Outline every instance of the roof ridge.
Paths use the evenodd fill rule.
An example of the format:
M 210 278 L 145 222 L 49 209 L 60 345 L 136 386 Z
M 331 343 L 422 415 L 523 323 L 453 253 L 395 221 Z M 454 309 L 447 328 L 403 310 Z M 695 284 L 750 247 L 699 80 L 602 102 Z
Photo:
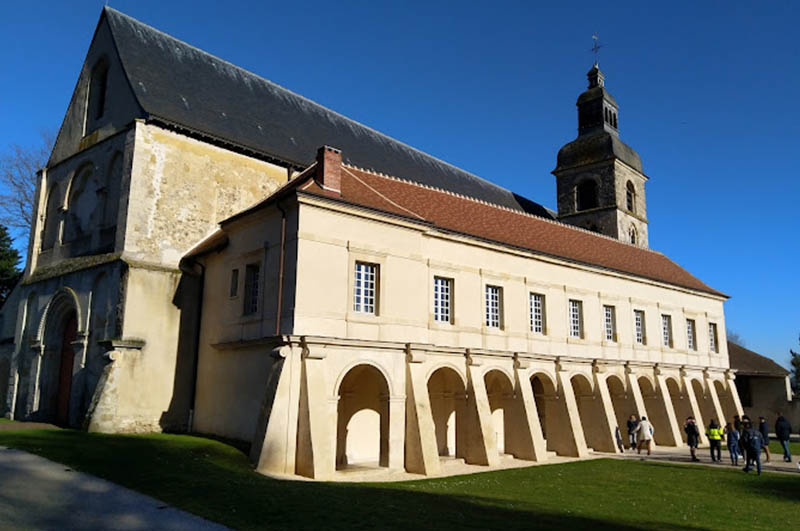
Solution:
M 109 6 L 104 6 L 104 11 L 108 11 L 140 26 L 144 26 L 150 30 L 190 48 L 213 59 L 280 89 L 324 111 L 332 114 L 347 122 L 355 124 L 377 135 L 400 145 L 410 150 L 467 175 L 497 189 L 513 195 L 512 191 L 475 174 L 390 136 L 358 121 L 348 117 L 341 113 L 312 100 L 260 75 L 213 54 L 124 13 Z
M 400 182 L 442 193 L 506 211 L 520 215 L 540 220 L 570 229 L 585 233 L 638 249 L 662 256 L 665 256 L 662 252 L 648 248 L 638 246 L 601 233 L 594 232 L 584 228 L 568 224 L 558 220 L 550 219 L 527 212 L 511 208 L 493 203 L 440 188 L 420 183 L 406 179 L 359 167 L 355 165 L 349 164 L 343 162 L 342 165 L 383 178 Z

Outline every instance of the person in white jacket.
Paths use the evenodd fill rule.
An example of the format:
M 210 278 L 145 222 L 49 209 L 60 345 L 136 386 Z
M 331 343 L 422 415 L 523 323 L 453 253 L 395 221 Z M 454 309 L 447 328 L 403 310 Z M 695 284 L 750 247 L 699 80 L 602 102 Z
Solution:
M 653 438 L 654 428 L 644 415 L 635 430 L 637 435 L 638 440 L 637 453 L 640 454 L 643 448 L 647 448 L 647 455 L 651 455 L 651 442 Z

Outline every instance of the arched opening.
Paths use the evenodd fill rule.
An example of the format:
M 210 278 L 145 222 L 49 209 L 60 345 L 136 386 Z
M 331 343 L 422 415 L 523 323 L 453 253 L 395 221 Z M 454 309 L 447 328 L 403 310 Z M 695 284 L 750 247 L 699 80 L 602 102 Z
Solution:
M 629 230 L 629 242 L 634 245 L 636 245 L 638 240 L 636 228 L 632 226 L 631 226 Z
M 94 122 L 100 119 L 105 115 L 108 73 L 108 61 L 104 58 L 100 58 L 92 68 L 89 85 L 89 94 L 87 104 L 87 114 L 86 116 L 87 128 L 85 132 L 89 132 L 93 128 Z
M 732 392 L 736 391 L 730 380 L 728 382 L 728 388 L 726 389 L 725 384 L 719 380 L 715 380 L 714 383 L 715 387 L 725 419 L 720 424 L 724 426 L 725 423 L 733 421 L 733 416 L 739 414 Z
M 625 387 L 624 383 L 621 378 L 615 375 L 610 375 L 606 381 L 615 415 L 617 426 L 620 431 L 619 435 L 625 443 L 627 440 L 627 421 L 632 414 L 638 417 L 639 413 L 632 395 Z
M 438 369 L 431 374 L 427 384 L 432 415 L 434 422 L 438 454 L 443 457 L 466 458 L 466 390 L 462 379 L 454 369 L 444 367 Z
M 92 168 L 88 164 L 77 171 L 69 189 L 69 197 L 66 212 L 63 242 L 73 242 L 85 240 L 85 249 L 72 249 L 74 255 L 88 250 L 91 227 L 90 217 L 96 203 L 92 188 Z
M 671 432 L 669 416 L 665 404 L 663 397 L 661 397 L 649 379 L 642 375 L 638 380 L 640 390 L 649 421 L 653 425 L 655 442 L 659 445 L 673 445 L 674 443 L 671 438 Z
M 577 405 L 587 447 L 592 450 L 601 451 L 614 451 L 616 445 L 607 431 L 603 421 L 605 413 L 601 399 L 594 394 L 594 389 L 589 379 L 581 374 L 576 374 L 570 379 Z
M 40 374 L 39 408 L 36 412 L 36 419 L 53 422 L 61 426 L 69 426 L 74 366 L 74 350 L 73 343 L 77 338 L 77 312 L 73 309 L 64 306 L 52 308 L 53 312 L 48 318 L 45 330 L 45 347 Z
M 362 364 L 350 369 L 342 381 L 338 393 L 336 463 L 336 469 L 343 469 L 349 465 L 374 466 L 387 467 L 389 446 L 389 389 L 386 380 L 380 371 L 371 365 Z
M 718 414 L 716 413 L 712 398 L 701 381 L 693 378 L 692 385 L 699 410 L 699 412 L 702 417 L 697 419 L 698 424 L 706 428 L 712 419 L 714 419 L 718 425 L 723 419 L 718 418 Z
M 599 207 L 598 188 L 597 182 L 593 179 L 586 179 L 579 183 L 576 189 L 576 196 L 577 210 L 580 211 Z
M 485 374 L 484 378 L 490 410 L 492 415 L 492 422 L 496 436 L 497 448 L 500 454 L 510 453 L 511 444 L 507 445 L 506 441 L 511 442 L 510 438 L 513 420 L 513 404 L 514 394 L 513 385 L 506 374 L 499 370 L 490 370 Z
M 681 434 L 684 444 L 686 441 L 686 435 L 682 427 L 688 417 L 693 415 L 691 403 L 688 397 L 677 381 L 669 377 L 666 381 L 676 419 L 680 427 Z M 701 419 L 696 419 L 699 423 Z
M 635 198 L 636 194 L 634 184 L 629 180 L 626 185 L 626 209 L 630 212 L 635 212 Z
M 58 184 L 51 185 L 46 201 L 45 214 L 41 240 L 41 250 L 51 249 L 57 243 L 60 217 L 60 190 Z

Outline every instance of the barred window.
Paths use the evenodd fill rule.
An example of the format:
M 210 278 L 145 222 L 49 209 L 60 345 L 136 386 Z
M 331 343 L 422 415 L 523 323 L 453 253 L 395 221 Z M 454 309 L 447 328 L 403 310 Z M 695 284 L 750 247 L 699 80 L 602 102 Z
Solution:
M 687 344 L 688 350 L 697 350 L 696 341 L 695 339 L 696 335 L 695 321 L 692 319 L 686 319 L 687 335 Z
M 502 288 L 497 286 L 486 285 L 485 290 L 485 302 L 486 306 L 485 311 L 485 323 L 486 327 L 501 328 L 501 316 Z
M 582 301 L 576 300 L 569 300 L 570 337 L 574 337 L 579 338 L 583 337 L 582 316 Z
M 645 318 L 644 311 L 640 310 L 634 310 L 635 337 L 636 343 L 641 344 L 646 344 L 645 327 Z
M 361 262 L 355 262 L 354 297 L 354 312 L 376 314 L 376 294 L 378 278 L 378 265 L 376 264 Z
M 672 337 L 671 315 L 662 315 L 662 327 L 663 345 L 666 347 L 672 347 L 673 344 Z
M 230 297 L 234 297 L 238 296 L 239 273 L 239 269 L 232 269 L 231 273 L 229 295 Z
M 260 287 L 259 285 L 260 277 L 260 263 L 246 264 L 245 273 L 244 302 L 243 311 L 243 315 L 250 315 L 258 312 Z
M 615 307 L 608 305 L 603 305 L 604 315 L 604 336 L 607 341 L 615 341 L 616 335 L 616 330 Z
M 451 304 L 453 288 L 453 279 L 434 276 L 434 305 L 433 312 L 435 321 L 450 323 L 452 314 Z
M 530 331 L 535 333 L 544 334 L 544 303 L 545 299 L 544 295 L 536 293 L 530 293 L 529 296 L 530 324 Z
M 711 352 L 719 352 L 718 348 L 717 327 L 716 323 L 709 323 L 709 346 Z

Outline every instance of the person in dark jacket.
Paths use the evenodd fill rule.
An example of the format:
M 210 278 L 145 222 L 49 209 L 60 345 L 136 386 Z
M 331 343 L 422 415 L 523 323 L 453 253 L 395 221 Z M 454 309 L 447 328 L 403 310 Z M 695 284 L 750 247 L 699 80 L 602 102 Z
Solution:
M 631 415 L 627 422 L 627 429 L 628 439 L 629 445 L 631 450 L 635 450 L 637 446 L 637 437 L 636 433 L 639 422 L 636 419 L 636 415 Z
M 739 449 L 739 444 L 740 434 L 738 430 L 733 427 L 732 423 L 727 423 L 724 433 L 726 438 L 727 446 L 730 456 L 732 466 L 738 466 L 738 459 L 740 454 Z
M 783 447 L 784 455 L 784 462 L 791 462 L 792 458 L 789 448 L 789 443 L 791 432 L 791 426 L 788 420 L 780 413 L 778 413 L 778 417 L 775 426 L 775 431 L 776 437 Z
M 747 458 L 746 465 L 743 471 L 748 472 L 752 469 L 752 464 L 755 462 L 757 466 L 757 471 L 760 476 L 761 472 L 761 461 L 760 457 L 763 440 L 760 431 L 753 426 L 751 422 L 747 421 L 744 424 L 743 441 L 746 448 L 746 452 Z
M 770 463 L 769 440 L 769 432 L 767 423 L 765 417 L 759 417 L 759 423 L 758 430 L 762 436 L 763 442 L 763 449 L 766 455 L 766 463 Z
M 699 444 L 700 432 L 693 416 L 688 416 L 684 427 L 684 431 L 687 437 L 687 444 L 690 449 L 691 459 L 694 463 L 700 460 L 696 457 L 696 451 Z

